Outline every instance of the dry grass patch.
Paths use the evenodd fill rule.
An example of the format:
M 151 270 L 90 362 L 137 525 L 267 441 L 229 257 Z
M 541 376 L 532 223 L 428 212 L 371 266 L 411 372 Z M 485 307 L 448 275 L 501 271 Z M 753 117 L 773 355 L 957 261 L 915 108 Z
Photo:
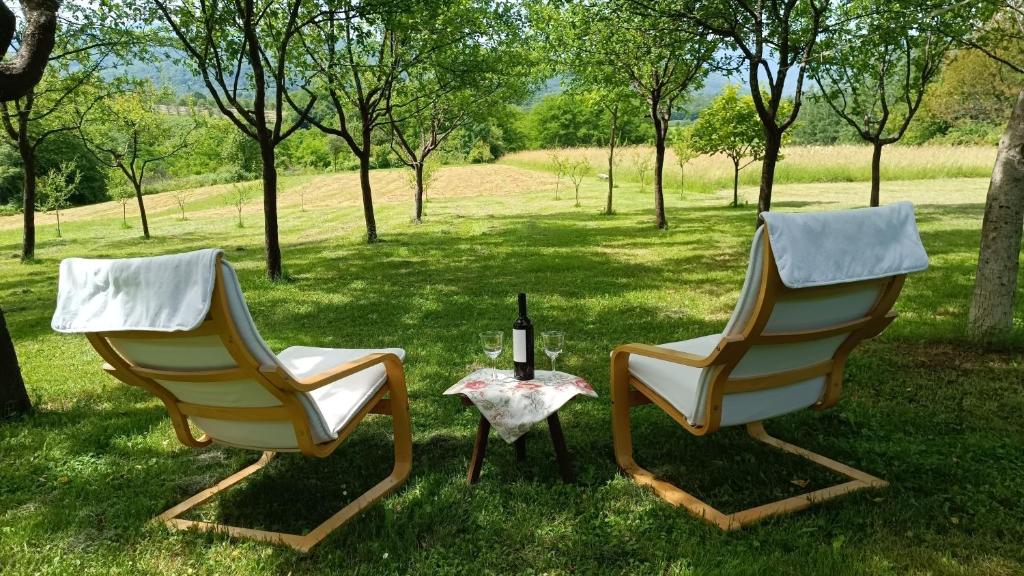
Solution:
M 911 180 L 986 176 L 991 173 L 996 151 L 994 146 L 896 146 L 885 148 L 882 161 L 882 179 L 887 180 Z M 776 183 L 869 181 L 871 147 L 858 145 L 834 146 L 790 146 L 785 148 L 776 173 Z M 705 192 L 732 186 L 732 163 L 724 155 L 698 157 L 687 164 L 685 170 L 685 190 Z M 616 175 L 621 181 L 636 182 L 638 178 L 633 159 L 639 155 L 653 157 L 654 151 L 650 146 L 621 147 L 616 154 Z M 532 150 L 509 154 L 500 161 L 504 164 L 553 171 L 552 150 Z M 583 159 L 589 162 L 595 172 L 607 172 L 607 150 L 603 148 L 567 148 L 557 152 L 568 159 Z M 665 168 L 666 192 L 678 191 L 680 172 L 673 152 L 668 149 Z M 754 163 L 741 172 L 741 185 L 755 185 L 760 179 L 760 163 Z
M 551 174 L 506 165 L 481 164 L 465 166 L 447 166 L 440 168 L 427 193 L 428 198 L 436 199 L 486 195 L 508 196 L 553 189 L 556 180 Z M 361 203 L 359 177 L 356 171 L 329 174 L 282 177 L 279 195 L 279 207 L 304 207 L 313 210 Z M 258 181 L 244 183 L 208 186 L 194 189 L 185 208 L 188 218 L 200 215 L 231 214 L 234 210 L 225 199 L 235 185 L 254 186 L 255 190 L 245 208 L 244 213 L 254 213 L 263 210 Z M 412 202 L 412 190 L 407 169 L 371 170 L 371 182 L 375 203 Z M 61 212 L 62 221 L 74 222 L 98 218 L 121 218 L 121 207 L 119 203 L 112 201 L 72 208 Z M 147 214 L 179 209 L 171 191 L 144 196 Z M 23 223 L 21 214 L 0 217 L 0 230 L 20 228 Z M 51 225 L 56 219 L 54 215 L 37 212 L 37 226 Z M 134 199 L 128 206 L 128 220 L 133 223 L 139 219 Z

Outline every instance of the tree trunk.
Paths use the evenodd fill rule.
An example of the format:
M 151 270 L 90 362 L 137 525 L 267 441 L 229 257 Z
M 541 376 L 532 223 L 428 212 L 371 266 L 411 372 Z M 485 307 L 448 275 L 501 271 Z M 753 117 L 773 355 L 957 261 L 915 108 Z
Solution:
M 38 83 L 41 79 L 54 47 L 57 27 L 57 12 L 61 3 L 57 0 L 24 0 L 20 2 L 22 14 L 26 23 L 21 31 L 17 54 L 12 58 L 4 58 L 17 31 L 17 22 L 14 15 L 4 2 L 0 2 L 0 64 L 0 101 L 12 101 L 28 94 Z
M 364 213 L 364 217 L 366 228 L 366 237 L 368 243 L 376 243 L 378 239 L 374 211 L 370 178 L 370 159 L 369 140 L 367 137 L 364 141 L 363 154 L 359 156 L 360 182 Z
M 145 208 L 142 192 L 142 185 L 141 181 L 138 182 L 132 181 L 133 186 L 140 213 L 140 216 L 143 229 L 144 239 L 150 239 L 150 233 L 148 225 L 148 220 Z
M 1007 126 L 999 142 L 997 157 L 986 199 L 978 264 L 969 317 L 971 335 L 983 340 L 989 340 L 1011 333 L 1024 222 L 1024 89 L 1019 95 Z
M 656 103 L 652 108 L 655 131 L 655 151 L 654 188 L 656 220 L 656 226 L 660 229 L 668 228 L 667 218 L 665 214 L 663 188 L 663 174 L 666 146 L 668 123 L 668 115 L 662 116 L 658 110 Z
M 870 206 L 875 207 L 879 206 L 880 198 L 880 164 L 883 145 L 881 142 L 876 140 L 873 145 L 871 172 L 871 185 Z
M 23 166 L 23 242 L 21 260 L 28 261 L 34 259 L 35 242 L 36 238 L 34 217 L 37 194 L 37 182 L 35 149 L 27 141 L 27 130 L 24 126 L 20 132 L 19 151 Z
M 738 160 L 734 160 L 734 192 L 732 206 L 734 207 L 738 207 L 738 181 L 739 173 L 740 169 Z
M 609 141 L 608 164 L 608 190 L 605 215 L 613 215 L 614 161 L 614 156 L 617 140 L 618 106 L 616 103 L 611 112 L 611 125 Z
M 31 410 L 31 403 L 22 378 L 12 338 L 6 324 L 2 308 L 0 308 L 0 419 L 15 415 L 26 413 Z
M 424 191 L 423 175 L 424 165 L 424 161 L 413 163 L 413 168 L 415 172 L 415 186 L 414 209 L 413 221 L 421 224 L 423 215 Z
M 273 281 L 281 279 L 283 274 L 282 267 L 282 258 L 279 240 L 277 205 L 277 175 L 274 144 L 268 140 L 260 142 L 261 154 L 265 231 L 265 248 L 267 271 L 268 278 Z
M 765 150 L 763 160 L 758 205 L 758 216 L 761 212 L 770 211 L 771 206 L 775 169 L 781 149 L 782 133 L 777 130 L 768 130 L 766 127 L 766 135 Z M 759 218 L 755 216 L 755 225 L 759 225 Z

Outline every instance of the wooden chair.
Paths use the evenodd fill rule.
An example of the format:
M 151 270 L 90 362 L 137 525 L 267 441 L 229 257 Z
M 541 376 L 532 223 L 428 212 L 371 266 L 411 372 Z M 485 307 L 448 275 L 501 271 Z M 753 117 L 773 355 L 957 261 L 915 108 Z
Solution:
M 790 288 L 782 283 L 766 225 L 756 231 L 748 271 L 739 303 L 723 333 L 659 346 L 629 343 L 613 350 L 611 363 L 614 451 L 619 467 L 639 484 L 652 488 L 659 497 L 729 531 L 771 516 L 796 511 L 855 490 L 888 486 L 886 481 L 768 435 L 761 421 L 808 407 L 819 410 L 833 406 L 841 395 L 844 365 L 852 350 L 863 340 L 880 334 L 896 317 L 891 309 L 903 286 L 906 274 L 814 287 Z M 704 436 L 724 426 L 745 425 L 751 437 L 770 446 L 800 456 L 849 479 L 841 484 L 730 514 L 726 514 L 639 466 L 634 459 L 630 423 L 630 408 L 652 402 L 693 435 Z M 911 235 L 920 243 L 915 225 Z
M 174 528 L 224 532 L 230 536 L 284 544 L 304 553 L 348 521 L 403 484 L 410 474 L 412 442 L 401 349 L 361 350 L 292 347 L 275 356 L 259 336 L 249 314 L 233 269 L 218 256 L 210 313 L 195 330 L 179 332 L 122 331 L 87 333 L 89 341 L 106 362 L 104 369 L 123 382 L 148 390 L 164 402 L 179 440 L 189 447 L 204 447 L 214 442 L 264 452 L 258 461 L 162 513 L 154 519 Z M 287 534 L 183 519 L 178 517 L 267 465 L 277 452 L 297 452 L 320 459 L 329 456 L 370 413 L 391 415 L 394 438 L 394 466 L 390 475 L 305 535 Z M 204 432 L 197 437 L 190 424 Z

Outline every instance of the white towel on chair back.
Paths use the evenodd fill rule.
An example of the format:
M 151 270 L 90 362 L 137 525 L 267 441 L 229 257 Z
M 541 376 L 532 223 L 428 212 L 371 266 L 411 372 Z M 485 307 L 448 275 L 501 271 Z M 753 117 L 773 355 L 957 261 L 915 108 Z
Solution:
M 206 249 L 187 253 L 131 259 L 97 259 L 69 258 L 61 262 L 56 309 L 51 324 L 54 331 L 66 333 L 113 332 L 132 330 L 166 332 L 193 330 L 202 323 L 210 310 L 217 257 L 222 251 L 218 249 Z
M 766 224 L 772 250 L 782 282 L 788 287 L 795 288 L 830 285 L 874 279 L 920 271 L 928 268 L 928 258 L 920 238 L 914 215 L 913 205 L 909 201 L 880 207 L 827 212 L 803 213 L 765 212 L 761 215 Z

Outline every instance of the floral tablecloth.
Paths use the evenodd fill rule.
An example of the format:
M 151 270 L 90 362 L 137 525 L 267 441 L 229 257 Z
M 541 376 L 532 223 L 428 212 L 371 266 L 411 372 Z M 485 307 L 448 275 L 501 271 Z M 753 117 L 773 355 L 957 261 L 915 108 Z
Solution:
M 597 393 L 584 379 L 562 372 L 536 371 L 534 380 L 522 381 L 516 380 L 510 370 L 498 370 L 492 378 L 490 369 L 482 369 L 474 372 L 445 391 L 445 395 L 463 395 L 473 402 L 482 414 L 506 442 L 513 443 L 533 426 L 554 413 L 575 396 L 580 394 L 597 398 Z

